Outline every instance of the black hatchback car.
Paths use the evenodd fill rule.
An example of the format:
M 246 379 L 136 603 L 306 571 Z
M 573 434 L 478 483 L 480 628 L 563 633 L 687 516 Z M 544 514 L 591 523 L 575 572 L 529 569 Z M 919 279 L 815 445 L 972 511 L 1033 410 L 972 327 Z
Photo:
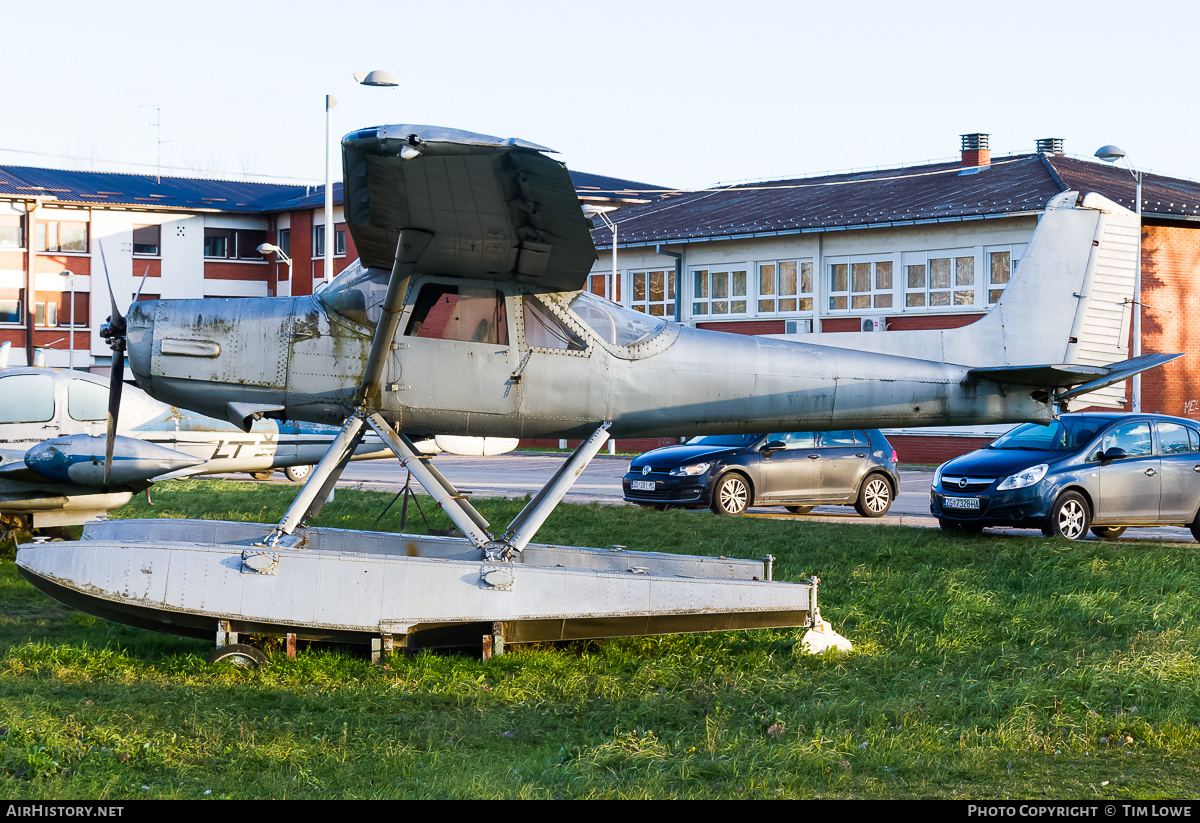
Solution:
M 943 464 L 934 474 L 931 491 L 931 511 L 944 529 L 977 531 L 987 526 L 1039 527 L 1045 535 L 1080 539 L 1090 530 L 1099 537 L 1116 538 L 1129 526 L 1181 525 L 1190 527 L 1193 536 L 1200 540 L 1200 425 L 1194 421 L 1152 414 L 1072 413 L 1048 425 L 1026 424 L 1016 427 L 986 447 Z
M 802 514 L 819 505 L 853 505 L 863 517 L 879 517 L 888 511 L 899 487 L 894 449 L 879 430 L 849 430 L 843 431 L 704 436 L 694 438 L 686 444 L 651 450 L 634 459 L 623 479 L 624 500 L 644 506 L 701 508 L 707 506 L 718 514 L 739 515 L 752 505 L 784 506 L 793 513 Z

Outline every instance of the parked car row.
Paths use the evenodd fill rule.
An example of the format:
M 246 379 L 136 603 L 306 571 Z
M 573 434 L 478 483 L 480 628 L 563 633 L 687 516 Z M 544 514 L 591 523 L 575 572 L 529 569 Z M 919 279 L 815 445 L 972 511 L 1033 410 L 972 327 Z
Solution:
M 1200 541 L 1200 423 L 1156 414 L 1072 413 L 1047 424 L 1019 425 L 982 449 L 944 463 L 933 474 L 929 509 L 944 530 L 976 532 L 988 527 L 1038 528 L 1046 535 L 1078 540 L 1090 532 L 1102 538 L 1118 538 L 1129 526 L 1187 526 Z M 644 506 L 710 508 L 718 514 L 740 515 L 753 505 L 783 506 L 800 515 L 819 505 L 852 505 L 864 518 L 885 515 L 899 490 L 896 452 L 878 429 L 826 432 L 798 432 L 695 437 L 686 444 L 652 450 L 634 459 L 623 479 L 624 500 Z
M 863 517 L 879 517 L 887 512 L 899 489 L 895 451 L 879 430 L 847 430 L 841 431 L 704 436 L 694 438 L 685 444 L 652 450 L 634 459 L 623 479 L 624 500 L 644 506 L 697 508 L 708 507 L 718 514 L 740 515 L 753 505 L 785 506 L 791 513 L 802 514 L 819 505 L 852 505 Z

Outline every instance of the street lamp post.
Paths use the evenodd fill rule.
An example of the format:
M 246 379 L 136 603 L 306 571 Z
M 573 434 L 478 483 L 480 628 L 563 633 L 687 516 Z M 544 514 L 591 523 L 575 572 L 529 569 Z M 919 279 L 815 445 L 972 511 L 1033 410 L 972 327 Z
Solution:
M 67 279 L 70 295 L 70 320 L 69 343 L 69 369 L 74 371 L 74 353 L 75 347 L 74 343 L 75 321 L 74 317 L 75 305 L 75 290 L 73 276 L 73 272 L 66 270 L 62 270 L 59 275 Z
M 583 207 L 584 214 L 590 217 L 598 216 L 608 229 L 612 231 L 613 236 L 611 281 L 608 288 L 608 298 L 617 303 L 617 280 L 618 276 L 617 261 L 618 227 L 607 215 L 604 209 L 590 204 Z
M 286 263 L 289 271 L 289 292 L 291 289 L 291 285 L 293 281 L 293 260 L 277 245 L 268 243 L 264 243 L 257 246 L 257 251 L 264 256 L 268 254 L 275 254 Z M 275 296 L 279 296 L 278 278 L 276 273 L 274 287 Z
M 1135 181 L 1135 209 L 1138 225 L 1138 234 L 1135 251 L 1134 293 L 1133 300 L 1133 358 L 1139 357 L 1142 351 L 1141 328 L 1142 300 L 1141 294 L 1142 288 L 1142 193 L 1143 175 L 1141 171 L 1134 168 L 1126 158 L 1125 163 Z M 1114 163 L 1126 157 L 1126 152 L 1114 145 L 1104 145 L 1094 153 L 1096 157 L 1106 162 Z M 1142 382 L 1140 373 L 1133 376 L 1132 411 L 1137 413 L 1142 411 Z
M 326 283 L 332 279 L 332 267 L 334 236 L 332 213 L 332 188 L 333 168 L 331 111 L 338 103 L 338 97 L 351 81 L 362 85 L 373 86 L 397 86 L 398 82 L 391 74 L 385 71 L 376 70 L 369 73 L 356 72 L 340 86 L 335 94 L 326 96 L 326 142 L 325 151 L 326 169 L 324 199 L 324 227 L 323 272 Z

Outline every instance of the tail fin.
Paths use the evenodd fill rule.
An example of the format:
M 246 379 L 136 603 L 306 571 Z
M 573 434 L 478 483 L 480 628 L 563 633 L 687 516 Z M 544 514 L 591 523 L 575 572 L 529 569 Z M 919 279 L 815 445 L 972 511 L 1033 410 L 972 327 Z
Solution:
M 1064 192 L 1050 200 L 1009 284 L 994 307 L 985 316 L 967 326 L 951 329 L 907 330 L 879 333 L 841 333 L 820 335 L 821 345 L 879 352 L 981 368 L 1006 368 L 1037 364 L 1065 364 L 1102 367 L 1128 357 L 1138 225 L 1136 214 L 1093 192 L 1081 198 L 1077 192 Z M 1087 405 L 1120 406 L 1125 392 L 1119 381 L 1087 396 Z

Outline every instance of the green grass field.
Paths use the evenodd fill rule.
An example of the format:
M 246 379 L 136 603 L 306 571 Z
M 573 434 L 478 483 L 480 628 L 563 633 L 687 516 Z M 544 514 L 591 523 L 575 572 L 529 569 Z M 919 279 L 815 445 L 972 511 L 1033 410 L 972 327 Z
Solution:
M 211 644 L 117 626 L 62 607 L 34 590 L 15 573 L 11 545 L 0 564 L 0 794 L 5 798 L 584 798 L 588 797 L 923 798 L 1198 798 L 1200 742 L 1200 558 L 1194 545 L 946 535 L 931 530 L 786 519 L 719 518 L 707 513 L 564 505 L 545 523 L 538 541 L 751 557 L 774 554 L 776 579 L 822 578 L 822 615 L 857 646 L 852 654 L 805 655 L 798 646 L 801 630 L 642 638 L 555 647 L 517 648 L 487 663 L 461 656 L 421 654 L 374 668 L 359 650 L 309 647 L 292 660 L 275 651 L 268 667 L 249 671 L 204 662 Z M 140 500 L 121 515 L 276 521 L 297 487 L 196 480 L 162 484 L 152 509 Z M 322 525 L 396 530 L 399 504 L 374 526 L 391 496 L 340 491 L 318 520 Z M 482 500 L 476 506 L 494 523 L 507 523 L 524 501 Z M 425 497 L 421 502 L 435 529 L 450 525 Z M 410 507 L 407 531 L 425 531 L 421 517 Z

